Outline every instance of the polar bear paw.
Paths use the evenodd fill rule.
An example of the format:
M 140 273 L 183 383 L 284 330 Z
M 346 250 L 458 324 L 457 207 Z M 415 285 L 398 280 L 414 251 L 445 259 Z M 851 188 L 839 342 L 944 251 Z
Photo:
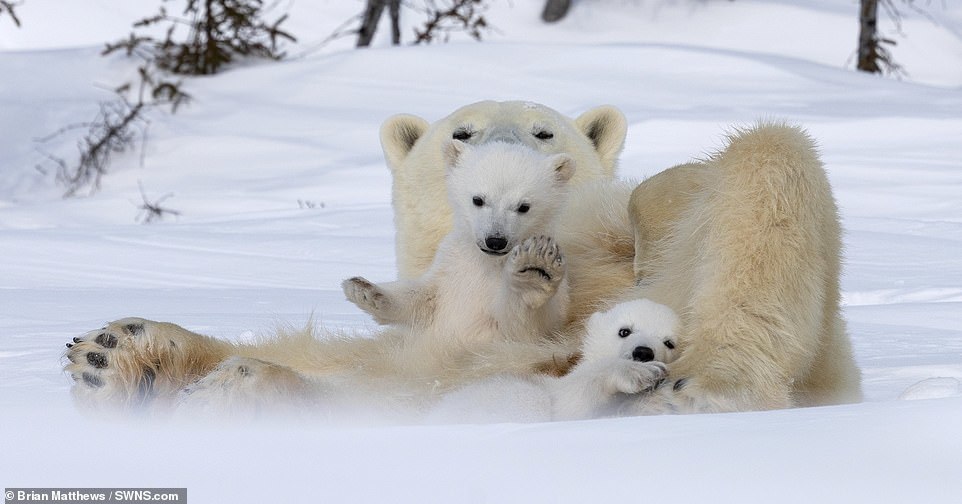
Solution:
M 342 289 L 347 299 L 374 318 L 380 324 L 390 323 L 392 320 L 389 316 L 392 306 L 389 296 L 384 292 L 375 284 L 362 277 L 353 277 L 342 282 Z
M 153 344 L 149 331 L 150 322 L 143 319 L 129 318 L 112 322 L 103 328 L 73 338 L 67 346 L 65 371 L 71 375 L 75 382 L 72 393 L 79 402 L 91 406 L 116 406 L 121 407 L 146 404 L 153 396 L 159 363 L 150 361 L 147 350 Z
M 512 277 L 512 283 L 521 293 L 526 304 L 530 307 L 539 306 L 554 294 L 564 277 L 565 271 L 565 260 L 560 248 L 552 238 L 544 236 L 529 237 L 514 248 L 511 253 L 507 264 Z
M 642 362 L 624 359 L 617 359 L 616 364 L 611 368 L 610 373 L 607 377 L 605 385 L 608 393 L 637 394 L 651 392 L 664 382 L 668 374 L 667 367 L 664 363 L 656 361 Z
M 679 414 L 716 413 L 781 409 L 792 407 L 788 397 L 766 397 L 758 393 L 758 387 L 743 387 L 730 390 L 725 393 L 703 386 L 698 377 L 688 377 L 665 381 L 650 394 L 633 406 L 632 415 Z

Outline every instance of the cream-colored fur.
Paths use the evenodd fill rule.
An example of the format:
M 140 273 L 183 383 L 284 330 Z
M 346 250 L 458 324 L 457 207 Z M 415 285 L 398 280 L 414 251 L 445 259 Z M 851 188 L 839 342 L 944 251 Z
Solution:
M 580 135 L 582 145 L 597 147 L 591 155 L 572 153 L 578 169 L 555 236 L 565 256 L 570 301 L 566 329 L 556 340 L 536 341 L 501 340 L 444 359 L 444 369 L 431 384 L 418 382 L 416 386 L 445 390 L 495 373 L 563 373 L 573 362 L 587 316 L 623 300 L 645 297 L 670 307 L 681 316 L 680 355 L 669 367 L 671 386 L 659 387 L 635 413 L 754 410 L 860 401 L 860 380 L 839 308 L 840 231 L 837 212 L 828 181 L 812 141 L 797 127 L 766 123 L 730 135 L 727 147 L 705 161 L 671 168 L 633 188 L 609 177 L 623 140 L 624 120 L 614 109 L 601 108 L 570 122 L 558 121 L 555 138 Z M 68 353 L 67 369 L 75 379 L 74 395 L 84 404 L 161 405 L 172 401 L 177 391 L 211 372 L 230 355 L 258 359 L 293 370 L 282 390 L 296 390 L 298 381 L 290 376 L 320 377 L 355 372 L 372 379 L 398 380 L 406 374 L 397 365 L 404 332 L 388 329 L 374 338 L 304 332 L 285 333 L 257 345 L 235 345 L 198 335 L 176 325 L 126 318 L 77 339 Z M 489 103 L 469 106 L 432 126 L 410 115 L 389 119 L 381 130 L 385 155 L 393 171 L 400 278 L 415 278 L 425 271 L 442 237 L 450 228 L 450 208 L 440 192 L 444 178 L 441 147 L 460 126 L 471 125 L 476 136 L 498 140 L 535 131 L 528 112 L 554 117 L 539 105 Z M 484 109 L 498 127 L 488 129 Z M 596 166 L 596 178 L 584 175 Z M 527 119 L 512 121 L 512 113 Z
M 512 422 L 585 419 L 620 415 L 633 412 L 639 403 L 648 404 L 650 392 L 667 377 L 666 363 L 672 362 L 676 353 L 676 335 L 679 323 L 677 315 L 669 308 L 646 299 L 636 299 L 621 303 L 592 315 L 587 322 L 581 351 L 583 356 L 567 375 L 560 377 L 521 375 L 498 375 L 475 382 L 442 396 L 428 416 L 428 420 L 437 423 L 468 423 L 502 421 Z
M 860 374 L 855 365 L 839 307 L 839 287 L 841 232 L 835 202 L 813 141 L 797 127 L 768 123 L 730 134 L 728 147 L 704 162 L 675 167 L 651 179 L 657 190 L 642 183 L 632 195 L 631 211 L 645 242 L 635 266 L 643 275 L 629 297 L 646 297 L 670 306 L 683 317 L 679 341 L 684 350 L 670 368 L 671 377 L 684 380 L 675 387 L 663 387 L 640 412 L 753 410 L 853 402 L 861 399 Z
M 445 197 L 444 172 L 441 145 L 452 138 L 476 145 L 498 141 L 525 145 L 545 154 L 565 153 L 573 158 L 578 168 L 572 180 L 573 185 L 614 175 L 618 157 L 623 147 L 627 126 L 624 116 L 615 107 L 603 106 L 590 110 L 573 120 L 545 106 L 529 102 L 511 101 L 505 102 L 485 101 L 465 106 L 433 124 L 413 115 L 398 115 L 390 118 L 382 125 L 380 135 L 385 158 L 393 176 L 393 203 L 395 214 L 398 278 L 414 278 L 424 272 L 431 263 L 438 245 L 451 228 L 451 210 Z
M 288 409 L 310 405 L 323 416 L 334 416 L 332 404 L 348 411 L 415 411 L 432 397 L 467 380 L 502 372 L 532 374 L 566 366 L 574 348 L 555 338 L 566 322 L 568 291 L 563 254 L 550 236 L 565 199 L 566 185 L 576 171 L 572 158 L 565 154 L 545 156 L 522 145 L 495 142 L 476 147 L 449 139 L 446 146 L 447 183 L 450 202 L 455 211 L 454 227 L 441 243 L 432 266 L 418 278 L 378 284 L 356 277 L 343 282 L 346 297 L 387 327 L 368 339 L 349 340 L 330 336 L 319 342 L 306 334 L 293 333 L 256 345 L 232 345 L 188 332 L 176 326 L 137 319 L 119 321 L 77 340 L 70 350 L 70 371 L 78 381 L 75 392 L 83 403 L 169 408 L 179 392 L 182 411 L 257 412 L 267 408 Z M 207 349 L 192 355 L 189 348 Z
M 564 153 L 546 157 L 522 145 L 494 142 L 475 147 L 451 139 L 445 142 L 447 195 L 454 214 L 452 229 L 441 242 L 431 266 L 420 277 L 375 285 L 359 276 L 342 283 L 347 298 L 382 324 L 389 324 L 405 335 L 396 360 L 405 373 L 429 381 L 440 375 L 450 362 L 500 341 L 534 344 L 545 341 L 563 328 L 568 302 L 568 286 L 562 252 L 551 237 L 565 194 L 565 186 L 576 171 L 573 160 Z

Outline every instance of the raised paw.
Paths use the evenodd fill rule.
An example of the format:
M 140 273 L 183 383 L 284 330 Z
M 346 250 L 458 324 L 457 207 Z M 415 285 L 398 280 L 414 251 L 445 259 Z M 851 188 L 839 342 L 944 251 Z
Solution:
M 543 302 L 546 297 L 553 295 L 565 275 L 565 261 L 559 245 L 551 238 L 544 236 L 538 236 L 527 239 L 513 249 L 508 262 L 508 266 L 514 286 L 523 292 L 528 291 L 530 299 L 529 304 Z
M 369 314 L 379 323 L 387 323 L 387 315 L 391 308 L 391 303 L 389 297 L 376 285 L 362 277 L 353 277 L 342 282 L 342 288 L 346 298 L 361 309 Z
M 70 373 L 75 382 L 72 393 L 81 403 L 93 405 L 113 404 L 118 406 L 145 403 L 152 397 L 157 368 L 152 363 L 143 361 L 137 354 L 140 346 L 137 340 L 144 337 L 148 321 L 141 319 L 123 319 L 109 324 L 103 328 L 73 338 L 67 347 L 65 370 Z
M 564 258 L 558 245 L 552 238 L 544 236 L 529 237 L 512 250 L 510 260 L 513 270 L 516 275 L 524 277 L 539 277 L 546 282 L 559 281 L 564 273 Z
M 75 381 L 72 392 L 79 405 L 94 409 L 134 409 L 152 405 L 159 399 L 172 399 L 183 385 L 209 370 L 226 355 L 228 344 L 197 335 L 172 324 L 159 323 L 139 318 L 128 318 L 112 322 L 101 328 L 73 338 L 67 345 L 65 370 Z
M 656 361 L 642 362 L 624 359 L 618 359 L 617 363 L 613 368 L 607 379 L 608 392 L 630 394 L 635 394 L 651 392 L 664 382 L 668 374 L 667 367 L 664 363 Z

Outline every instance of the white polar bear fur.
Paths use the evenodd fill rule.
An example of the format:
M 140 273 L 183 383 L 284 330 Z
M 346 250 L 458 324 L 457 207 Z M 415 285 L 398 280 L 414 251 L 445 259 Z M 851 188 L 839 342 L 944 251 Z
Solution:
M 450 139 L 445 146 L 447 196 L 453 212 L 453 227 L 440 244 L 431 266 L 420 277 L 375 285 L 358 276 L 343 283 L 347 298 L 381 322 L 404 332 L 397 360 L 410 374 L 427 379 L 440 375 L 450 362 L 502 341 L 538 344 L 561 330 L 566 320 L 568 289 L 562 253 L 550 238 L 565 197 L 567 183 L 576 171 L 573 160 L 564 153 L 546 157 L 520 144 L 493 142 L 476 147 Z M 500 242 L 495 250 L 487 243 L 493 239 Z
M 545 106 L 529 102 L 511 101 L 506 102 L 484 101 L 462 107 L 444 118 L 432 124 L 416 116 L 404 114 L 391 117 L 382 125 L 380 135 L 386 162 L 393 175 L 392 195 L 397 233 L 398 278 L 415 278 L 427 269 L 442 238 L 451 229 L 451 208 L 447 202 L 441 144 L 453 138 L 475 145 L 498 141 L 525 145 L 544 154 L 564 153 L 572 157 L 578 168 L 572 180 L 573 187 L 596 179 L 609 179 L 614 176 L 618 157 L 623 147 L 627 123 L 622 113 L 613 107 L 603 106 L 589 110 L 575 119 L 571 119 Z
M 674 359 L 674 339 L 679 327 L 679 319 L 671 309 L 646 299 L 638 299 L 617 304 L 608 310 L 593 314 L 586 325 L 581 361 L 564 377 L 499 375 L 476 382 L 444 395 L 426 418 L 431 423 L 538 422 L 556 420 L 577 420 L 619 415 L 641 409 L 634 404 L 646 404 L 649 394 L 666 376 L 665 365 Z M 639 347 L 651 349 L 654 355 L 651 361 L 639 361 L 633 358 L 634 350 Z
M 661 388 L 650 410 L 687 412 L 753 410 L 854 402 L 861 399 L 860 373 L 855 364 L 838 303 L 841 256 L 841 231 L 835 202 L 814 142 L 799 127 L 767 121 L 729 135 L 726 147 L 704 160 L 671 168 L 639 184 L 630 194 L 622 184 L 600 177 L 574 184 L 556 238 L 567 256 L 570 293 L 568 337 L 576 341 L 584 318 L 618 300 L 646 297 L 667 305 L 682 316 L 681 340 L 685 349 L 670 370 L 685 386 Z M 428 184 L 439 176 L 426 166 L 422 152 L 434 150 L 435 137 L 413 137 L 384 147 L 393 170 L 399 264 L 416 264 L 424 251 L 407 245 L 430 243 L 442 224 L 431 203 L 412 199 L 414 184 Z M 451 131 L 452 119 L 446 118 L 426 129 L 408 131 Z M 485 110 L 498 117 L 497 107 L 484 103 L 464 107 L 478 114 Z M 382 143 L 397 137 L 388 133 L 398 122 L 389 120 L 382 129 Z M 610 139 L 595 146 L 620 143 Z
M 500 372 L 532 373 L 569 359 L 575 348 L 555 338 L 566 322 L 568 291 L 563 254 L 550 237 L 566 197 L 568 182 L 577 171 L 574 160 L 566 154 L 544 155 L 521 144 L 494 142 L 476 147 L 450 139 L 445 149 L 448 195 L 455 216 L 453 228 L 442 241 L 432 265 L 420 277 L 375 285 L 359 276 L 343 282 L 346 296 L 386 326 L 371 338 L 349 339 L 330 335 L 322 341 L 298 332 L 254 345 L 235 345 L 191 333 L 177 326 L 138 319 L 124 319 L 78 339 L 68 353 L 70 371 L 79 382 L 73 393 L 84 403 L 142 404 L 193 411 L 269 410 L 272 403 L 279 407 L 312 405 L 326 417 L 336 416 L 332 404 L 354 411 L 416 410 L 432 396 L 470 380 Z M 486 241 L 493 236 L 505 241 L 500 250 L 491 250 Z
M 608 106 L 592 110 L 572 121 L 544 107 L 484 102 L 467 106 L 433 125 L 413 116 L 395 116 L 384 123 L 381 139 L 393 175 L 400 278 L 414 278 L 425 270 L 450 221 L 450 207 L 443 195 L 444 165 L 441 150 L 461 123 L 477 126 L 474 139 L 515 137 L 517 143 L 533 142 L 533 111 L 566 143 L 595 150 L 573 156 L 578 167 L 555 236 L 565 255 L 570 300 L 567 329 L 557 341 L 534 345 L 503 341 L 464 359 L 451 359 L 439 381 L 450 387 L 497 373 L 564 372 L 580 342 L 580 325 L 592 313 L 625 299 L 648 298 L 671 307 L 680 316 L 679 353 L 669 367 L 672 383 L 683 378 L 685 386 L 658 388 L 643 413 L 753 410 L 853 402 L 861 399 L 860 379 L 839 307 L 841 232 L 833 195 L 813 141 L 798 127 L 766 122 L 730 134 L 725 147 L 705 160 L 671 168 L 635 186 L 610 179 L 626 130 L 623 115 Z M 76 381 L 72 392 L 83 405 L 161 403 L 232 356 L 255 358 L 309 377 L 354 372 L 369 378 L 398 378 L 396 351 L 401 336 L 389 329 L 370 339 L 328 330 L 283 332 L 258 344 L 237 345 L 196 334 L 174 324 L 131 318 L 118 320 L 74 340 L 65 368 Z

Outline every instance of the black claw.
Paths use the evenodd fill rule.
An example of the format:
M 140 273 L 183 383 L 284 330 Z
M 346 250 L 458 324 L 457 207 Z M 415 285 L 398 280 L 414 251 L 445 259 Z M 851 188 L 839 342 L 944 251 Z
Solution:
M 82 380 L 88 385 L 94 388 L 99 388 L 103 386 L 103 382 L 100 377 L 97 376 L 90 373 L 84 372 L 82 375 Z
M 80 343 L 82 341 L 81 338 L 77 337 L 73 337 L 72 339 L 73 343 Z
M 72 343 L 67 343 L 66 346 L 67 349 L 72 348 L 74 344 Z
M 114 335 L 107 333 L 101 333 L 95 338 L 95 342 L 103 347 L 108 348 L 116 348 L 118 340 Z
M 678 391 L 684 388 L 687 384 L 688 379 L 686 378 L 681 378 L 674 383 L 673 388 L 674 391 Z
M 551 276 L 547 272 L 540 268 L 534 267 L 526 267 L 521 270 L 520 273 L 525 273 L 529 271 L 534 271 L 538 273 L 546 280 L 551 281 Z
M 89 364 L 95 368 L 101 369 L 107 367 L 107 359 L 105 354 L 99 353 L 91 352 L 86 355 L 86 359 Z

